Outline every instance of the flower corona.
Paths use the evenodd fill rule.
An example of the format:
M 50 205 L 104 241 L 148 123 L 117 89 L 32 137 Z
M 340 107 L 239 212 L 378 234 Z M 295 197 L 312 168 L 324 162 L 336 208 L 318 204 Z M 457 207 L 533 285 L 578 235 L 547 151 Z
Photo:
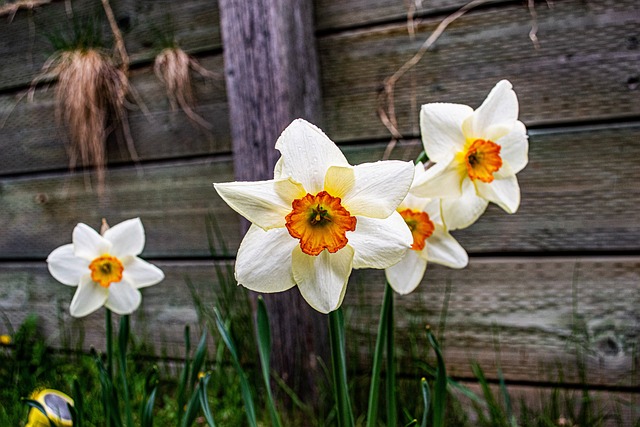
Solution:
M 293 210 L 286 217 L 286 226 L 291 236 L 300 240 L 300 246 L 303 253 L 314 256 L 318 255 L 326 248 L 331 254 L 346 246 L 348 240 L 346 236 L 346 231 L 355 231 L 357 220 L 341 204 L 341 199 L 332 196 L 325 191 L 323 191 L 314 196 L 308 193 L 304 198 L 293 200 L 292 205 Z
M 480 139 L 476 139 L 464 153 L 464 161 L 470 180 L 477 180 L 487 183 L 493 182 L 494 178 L 493 174 L 501 168 L 502 164 L 502 160 L 500 156 L 501 147 L 492 141 Z
M 419 251 L 424 249 L 427 239 L 433 234 L 435 227 L 429 216 L 426 212 L 409 209 L 404 209 L 399 212 L 412 233 L 413 241 L 411 249 Z

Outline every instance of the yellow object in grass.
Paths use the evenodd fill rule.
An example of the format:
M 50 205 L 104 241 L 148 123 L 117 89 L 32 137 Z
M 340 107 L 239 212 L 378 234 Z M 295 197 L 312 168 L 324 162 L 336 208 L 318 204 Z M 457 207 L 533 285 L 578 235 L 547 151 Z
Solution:
M 12 339 L 10 335 L 0 335 L 0 345 L 9 345 L 12 343 Z
M 57 427 L 72 427 L 73 423 L 69 406 L 73 406 L 73 400 L 67 395 L 59 391 L 51 389 L 44 389 L 34 392 L 31 398 L 39 402 L 46 409 L 47 417 L 42 412 L 35 408 L 31 408 L 29 413 L 28 422 L 25 427 L 49 427 L 53 425 Z

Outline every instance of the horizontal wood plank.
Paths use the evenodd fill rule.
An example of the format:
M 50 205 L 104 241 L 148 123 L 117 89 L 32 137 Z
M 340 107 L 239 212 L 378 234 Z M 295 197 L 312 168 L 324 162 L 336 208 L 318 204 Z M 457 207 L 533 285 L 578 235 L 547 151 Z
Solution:
M 224 237 L 231 251 L 235 251 L 240 241 L 238 216 L 222 202 L 211 183 L 233 181 L 231 156 L 217 157 L 143 165 L 139 168 L 124 166 L 107 170 L 107 193 L 102 200 L 87 186 L 83 174 L 56 173 L 0 179 L 0 227 L 4 230 L 0 245 L 0 259 L 44 259 L 52 249 L 69 241 L 72 229 L 79 221 L 97 227 L 104 216 L 111 224 L 140 215 L 147 229 L 147 257 L 197 257 L 210 255 L 205 232 L 205 218 L 210 212 L 224 229 Z M 455 236 L 470 253 L 569 251 L 638 251 L 640 247 L 640 186 L 640 171 L 635 163 L 640 156 L 640 126 L 632 125 L 615 129 L 584 128 L 581 132 L 534 133 L 530 139 L 530 164 L 518 175 L 522 193 L 521 207 L 515 215 L 508 215 L 492 205 L 479 221 L 467 229 L 456 231 Z M 386 143 L 344 146 L 345 154 L 353 164 L 381 159 Z M 418 141 L 400 143 L 393 153 L 393 158 L 415 159 L 421 147 Z
M 151 61 L 161 48 L 157 43 L 160 38 L 173 36 L 182 48 L 189 51 L 206 51 L 220 48 L 219 14 L 217 2 L 201 0 L 190 0 L 177 3 L 166 0 L 144 0 L 140 1 L 114 0 L 110 2 L 124 38 L 132 64 Z M 2 62 L 0 69 L 0 90 L 23 87 L 30 84 L 31 80 L 39 73 L 44 63 L 54 52 L 48 38 L 51 35 L 63 35 L 68 38 L 72 31 L 74 19 L 80 23 L 95 17 L 103 24 L 104 41 L 109 43 L 112 38 L 101 3 L 93 0 L 74 0 L 72 3 L 73 17 L 69 16 L 65 7 L 65 1 L 55 1 L 32 11 L 20 10 L 12 20 L 0 18 L 0 55 Z
M 584 358 L 586 381 L 595 385 L 630 388 L 640 386 L 640 377 L 632 375 L 640 329 L 637 307 L 640 303 L 640 257 L 546 257 L 542 258 L 473 258 L 466 269 L 454 270 L 430 264 L 423 282 L 414 293 L 406 296 L 395 296 L 399 369 L 404 374 L 422 376 L 421 361 L 434 361 L 424 334 L 424 325 L 429 324 L 437 331 L 445 299 L 447 300 L 445 337 L 442 341 L 449 373 L 457 377 L 472 378 L 470 363 L 478 360 L 490 379 L 497 379 L 496 366 L 499 359 L 507 381 L 548 383 L 558 381 L 560 368 L 565 384 L 579 384 L 581 372 L 577 360 L 577 349 L 581 349 Z M 48 273 L 44 262 L 0 263 L 0 308 L 9 318 L 15 329 L 28 313 L 36 313 L 50 345 L 58 347 L 62 344 L 61 333 L 73 348 L 104 348 L 103 312 L 99 311 L 82 319 L 71 320 L 67 310 L 75 289 L 57 283 Z M 150 341 L 154 348 L 174 356 L 181 356 L 184 323 L 197 324 L 197 314 L 184 278 L 188 276 L 206 305 L 214 304 L 220 288 L 213 261 L 155 261 L 168 277 L 161 284 L 143 289 L 143 307 L 134 317 L 134 333 Z M 357 270 L 352 276 L 344 303 L 350 359 L 363 371 L 369 371 L 384 283 L 383 272 L 374 270 Z M 0 332 L 7 329 L 0 321 Z M 499 342 L 498 354 L 494 342 Z M 84 341 L 78 343 L 84 332 Z
M 337 31 L 360 26 L 371 26 L 385 22 L 401 20 L 412 14 L 415 20 L 423 15 L 428 14 L 448 13 L 467 4 L 470 0 L 431 0 L 427 1 L 413 0 L 409 1 L 381 0 L 354 0 L 347 2 L 336 0 L 316 0 L 316 28 L 322 32 Z M 484 4 L 491 5 L 503 3 L 509 0 L 487 0 Z
M 182 110 L 172 111 L 165 89 L 150 67 L 133 70 L 130 82 L 148 109 L 150 114 L 143 113 L 140 108 L 130 110 L 128 116 L 135 148 L 141 160 L 146 161 L 193 156 L 231 151 L 228 111 L 224 86 L 222 55 L 212 55 L 200 59 L 199 64 L 220 76 L 215 79 L 205 79 L 192 71 L 192 81 L 197 103 L 195 111 L 211 125 L 211 131 L 193 123 Z M 19 98 L 24 93 L 0 95 L 0 124 L 5 123 L 0 129 L 0 174 L 24 173 L 51 170 L 60 170 L 69 166 L 66 151 L 66 129 L 56 123 L 53 89 L 36 91 L 32 101 L 25 97 Z M 130 152 L 112 136 L 107 143 L 108 162 L 112 164 L 131 163 Z
M 637 64 L 640 60 L 637 29 L 640 22 L 638 3 L 633 0 L 588 2 L 568 0 L 554 3 L 554 8 L 538 7 L 538 34 L 540 49 L 536 50 L 529 38 L 532 23 L 528 9 L 524 3 L 479 10 L 464 16 L 449 27 L 435 45 L 412 70 L 397 82 L 395 89 L 395 106 L 400 132 L 407 137 L 419 135 L 419 106 L 432 102 L 455 102 L 477 107 L 496 83 L 503 78 L 511 81 L 519 98 L 521 119 L 528 125 L 582 121 L 609 118 L 637 117 L 640 113 Z M 392 24 L 320 37 L 318 41 L 323 81 L 323 101 L 327 134 L 338 141 L 364 140 L 391 136 L 377 115 L 379 93 L 383 90 L 383 80 L 397 70 L 419 50 L 421 45 L 440 20 L 426 19 L 416 28 L 416 39 L 412 41 L 404 24 Z

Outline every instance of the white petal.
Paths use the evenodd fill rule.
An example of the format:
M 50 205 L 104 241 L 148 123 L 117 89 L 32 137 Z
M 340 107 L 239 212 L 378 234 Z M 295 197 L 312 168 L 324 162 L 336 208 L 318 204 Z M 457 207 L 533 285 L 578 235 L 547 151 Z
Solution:
M 465 143 L 465 137 L 462 129 L 462 125 L 465 119 L 473 113 L 473 109 L 467 105 L 444 103 L 433 103 L 422 105 L 420 113 L 420 122 L 422 141 L 427 155 L 432 162 L 441 162 L 448 154 L 457 152 L 462 150 Z
M 214 184 L 215 189 L 223 200 L 233 209 L 251 222 L 266 230 L 275 227 L 283 227 L 286 222 L 285 218 L 292 210 L 292 200 L 303 197 L 306 193 L 301 185 L 288 178 L 253 182 L 235 182 Z
M 393 213 L 406 195 L 412 183 L 415 169 L 411 163 L 399 161 L 380 161 L 373 163 L 366 163 L 351 167 L 330 167 L 326 173 L 325 188 L 332 196 L 341 198 L 343 206 L 354 216 L 361 215 L 376 218 L 385 218 Z
M 278 228 L 265 231 L 253 224 L 244 237 L 239 248 L 236 259 L 235 270 L 236 279 L 240 285 L 252 290 L 265 293 L 281 292 L 295 286 L 292 269 L 292 250 L 299 245 L 299 241 L 290 236 L 286 228 Z
M 165 275 L 159 268 L 152 264 L 137 257 L 130 256 L 123 259 L 122 260 L 124 268 L 123 273 L 124 279 L 137 289 L 154 285 L 158 283 L 164 279 Z
M 450 230 L 465 228 L 474 223 L 484 212 L 488 204 L 488 201 L 478 196 L 473 182 L 469 179 L 463 180 L 462 193 L 461 197 L 450 199 L 451 198 L 441 199 L 441 207 L 442 217 L 446 227 Z
M 519 207 L 520 201 L 520 189 L 515 175 L 511 175 L 503 178 L 496 178 L 490 183 L 485 183 L 478 181 L 476 184 L 479 195 L 487 200 L 497 204 L 508 213 L 515 213 Z
M 528 138 L 526 134 L 526 128 L 522 122 L 516 121 L 511 131 L 503 137 L 494 141 L 501 146 L 500 155 L 503 160 L 507 162 L 514 174 L 519 172 L 528 164 L 528 148 L 529 150 Z
M 465 250 L 457 241 L 453 236 L 446 231 L 443 226 L 436 224 L 434 232 L 426 241 L 426 247 L 427 259 L 431 262 L 437 263 L 452 268 L 464 268 L 468 263 L 468 256 Z
M 92 281 L 89 273 L 81 278 L 79 285 L 70 304 L 70 314 L 75 317 L 83 317 L 95 311 L 104 305 L 109 295 L 109 290 Z
M 104 234 L 104 238 L 111 242 L 112 246 L 110 250 L 110 254 L 120 258 L 129 255 L 139 255 L 143 250 L 145 243 L 145 232 L 142 224 L 140 218 L 134 218 L 122 222 L 108 229 Z
M 426 198 L 460 197 L 461 193 L 461 187 L 463 179 L 466 174 L 466 170 L 459 164 L 455 160 L 454 156 L 450 155 L 444 161 L 437 163 L 429 168 L 419 177 L 415 180 L 411 188 L 410 193 L 416 196 Z
M 418 251 L 412 250 L 408 250 L 405 256 L 396 264 L 386 269 L 385 272 L 386 278 L 393 290 L 402 295 L 412 292 L 421 282 L 427 266 L 427 261 L 420 256 Z
M 301 119 L 297 119 L 292 122 L 283 132 L 276 142 L 276 147 L 282 154 L 282 161 L 279 165 L 282 176 L 289 176 L 303 185 L 306 191 L 314 195 L 323 190 L 326 171 L 331 166 L 349 166 L 348 162 L 336 144 L 329 139 L 322 131 L 315 126 Z
M 78 286 L 81 278 L 89 272 L 89 264 L 86 259 L 75 256 L 74 249 L 72 244 L 68 244 L 60 247 L 51 252 L 47 259 L 47 263 L 49 271 L 54 278 L 65 285 L 74 286 Z
M 109 253 L 111 249 L 111 243 L 86 224 L 80 223 L 73 229 L 72 239 L 75 255 L 90 261 L 106 253 Z
M 413 239 L 412 234 L 400 214 L 394 212 L 389 218 L 381 219 L 357 217 L 356 231 L 347 233 L 348 245 L 354 248 L 355 252 L 353 262 L 353 268 L 372 268 L 383 269 L 397 263 L 411 246 Z
M 293 274 L 302 296 L 312 308 L 322 313 L 328 313 L 336 309 L 340 306 L 345 295 L 348 279 L 352 269 L 352 262 L 354 254 L 353 248 L 347 246 L 334 253 L 329 253 L 326 249 L 317 256 L 311 256 L 303 253 L 298 246 L 293 250 Z
M 132 314 L 139 306 L 141 302 L 141 292 L 125 280 L 121 280 L 121 282 L 113 283 L 109 286 L 109 293 L 108 298 L 104 306 L 117 314 L 122 315 Z
M 506 80 L 502 80 L 496 84 L 480 107 L 476 109 L 468 125 L 465 124 L 465 133 L 468 138 L 477 138 L 488 139 L 487 131 L 490 127 L 498 125 L 512 126 L 513 122 L 517 120 L 519 107 L 517 97 L 510 82 Z

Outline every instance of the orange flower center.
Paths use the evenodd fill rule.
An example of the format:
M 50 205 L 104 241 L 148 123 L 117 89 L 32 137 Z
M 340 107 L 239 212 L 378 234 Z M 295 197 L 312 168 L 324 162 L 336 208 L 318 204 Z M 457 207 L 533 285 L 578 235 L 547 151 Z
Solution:
M 292 204 L 292 210 L 286 217 L 286 226 L 291 236 L 300 240 L 300 247 L 305 254 L 317 256 L 325 249 L 332 253 L 336 252 L 347 244 L 346 231 L 355 231 L 356 225 L 356 218 L 349 213 L 341 204 L 341 199 L 330 195 L 325 190 L 315 195 L 308 194 L 302 198 L 294 200 Z
M 432 235 L 435 228 L 433 223 L 426 212 L 416 211 L 410 209 L 406 209 L 399 212 L 412 233 L 413 241 L 411 249 L 419 251 L 424 249 L 427 239 Z
M 502 160 L 500 156 L 501 146 L 491 141 L 487 140 L 477 139 L 470 146 L 465 155 L 466 167 L 471 180 L 478 179 L 483 182 L 488 183 L 492 182 L 494 178 L 493 173 L 499 170 L 502 165 Z
M 93 281 L 98 283 L 103 287 L 109 287 L 111 283 L 115 283 L 121 281 L 124 268 L 121 262 L 118 258 L 106 254 L 94 259 L 90 264 L 89 268 L 91 271 L 91 277 Z

